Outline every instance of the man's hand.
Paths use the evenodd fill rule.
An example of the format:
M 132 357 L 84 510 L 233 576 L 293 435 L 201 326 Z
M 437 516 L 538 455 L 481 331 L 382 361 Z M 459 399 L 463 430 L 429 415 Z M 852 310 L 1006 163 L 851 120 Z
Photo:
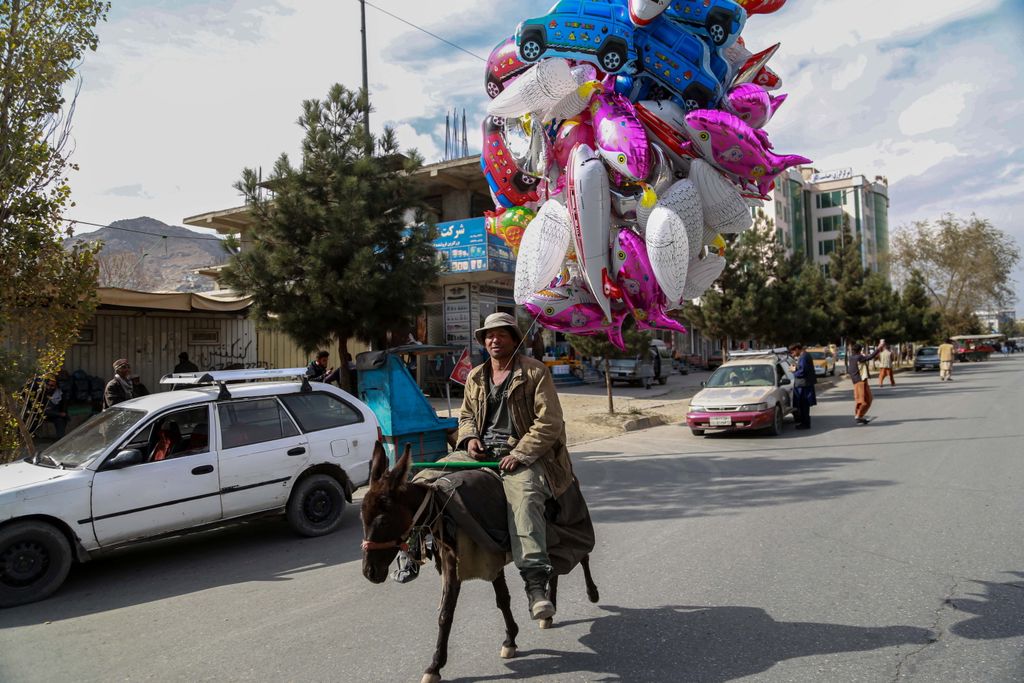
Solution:
M 467 441 L 467 451 L 472 458 L 476 460 L 482 460 L 486 455 L 482 442 L 478 438 L 473 438 Z
M 500 462 L 499 469 L 503 471 L 513 471 L 519 467 L 522 463 L 516 458 L 510 454 L 503 457 Z

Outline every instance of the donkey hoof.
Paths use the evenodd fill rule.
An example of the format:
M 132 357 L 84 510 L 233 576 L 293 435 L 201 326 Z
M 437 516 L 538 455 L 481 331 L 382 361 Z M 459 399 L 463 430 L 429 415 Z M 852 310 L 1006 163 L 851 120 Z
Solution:
M 438 674 L 424 673 L 420 683 L 441 683 L 441 676 Z
M 553 622 L 553 618 L 549 617 L 544 619 L 539 620 L 538 623 L 540 629 L 548 629 L 552 627 Z
M 514 658 L 517 654 L 517 648 L 513 646 L 505 646 L 503 645 L 500 653 L 500 657 L 504 659 L 509 659 Z

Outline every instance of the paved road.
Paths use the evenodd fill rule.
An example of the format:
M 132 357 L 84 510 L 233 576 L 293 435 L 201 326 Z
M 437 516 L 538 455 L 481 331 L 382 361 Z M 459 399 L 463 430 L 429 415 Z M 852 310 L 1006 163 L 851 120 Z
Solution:
M 676 424 L 583 445 L 573 454 L 599 529 L 594 567 L 602 598 L 596 606 L 584 601 L 581 576 L 564 579 L 558 628 L 541 632 L 525 621 L 525 600 L 515 582 L 515 609 L 521 618 L 520 657 L 506 662 L 497 657 L 503 631 L 487 584 L 466 584 L 455 625 L 447 681 L 537 680 L 542 681 L 1024 681 L 1024 548 L 1020 521 L 1024 516 L 1024 422 L 1021 418 L 1024 355 L 985 363 L 957 365 L 954 383 L 938 383 L 936 373 L 897 375 L 898 386 L 878 390 L 873 425 L 853 426 L 850 385 L 844 382 L 821 397 L 810 433 L 787 428 L 780 438 L 729 435 L 698 439 Z M 278 521 L 256 522 L 229 530 L 154 544 L 78 567 L 63 590 L 46 602 L 0 612 L 0 681 L 77 680 L 418 681 L 432 648 L 439 581 L 430 573 L 407 585 L 370 585 L 359 574 L 358 521 L 352 509 L 348 528 L 326 539 L 297 539 Z

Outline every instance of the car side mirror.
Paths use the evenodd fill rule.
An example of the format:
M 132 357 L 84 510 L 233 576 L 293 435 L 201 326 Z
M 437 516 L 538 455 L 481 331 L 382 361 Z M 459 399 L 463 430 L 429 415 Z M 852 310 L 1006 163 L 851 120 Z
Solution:
M 780 378 L 779 385 L 783 386 L 791 384 L 791 380 L 787 377 Z
M 119 469 L 138 464 L 141 464 L 144 460 L 142 452 L 138 449 L 126 449 L 120 451 L 114 456 L 106 462 L 103 468 L 105 470 Z
M 705 381 L 701 381 L 700 384 L 701 387 L 703 388 L 707 386 L 707 382 Z

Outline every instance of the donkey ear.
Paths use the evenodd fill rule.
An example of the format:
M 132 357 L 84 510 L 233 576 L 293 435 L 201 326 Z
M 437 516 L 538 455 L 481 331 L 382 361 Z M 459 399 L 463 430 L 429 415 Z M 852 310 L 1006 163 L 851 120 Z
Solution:
M 404 486 L 407 481 L 412 459 L 411 454 L 411 445 L 406 444 L 403 454 L 396 464 L 392 472 L 391 478 L 393 485 L 397 487 Z
M 381 442 L 377 441 L 375 445 L 372 460 L 370 475 L 370 482 L 372 483 L 380 479 L 387 472 L 388 466 L 388 459 L 384 448 Z

